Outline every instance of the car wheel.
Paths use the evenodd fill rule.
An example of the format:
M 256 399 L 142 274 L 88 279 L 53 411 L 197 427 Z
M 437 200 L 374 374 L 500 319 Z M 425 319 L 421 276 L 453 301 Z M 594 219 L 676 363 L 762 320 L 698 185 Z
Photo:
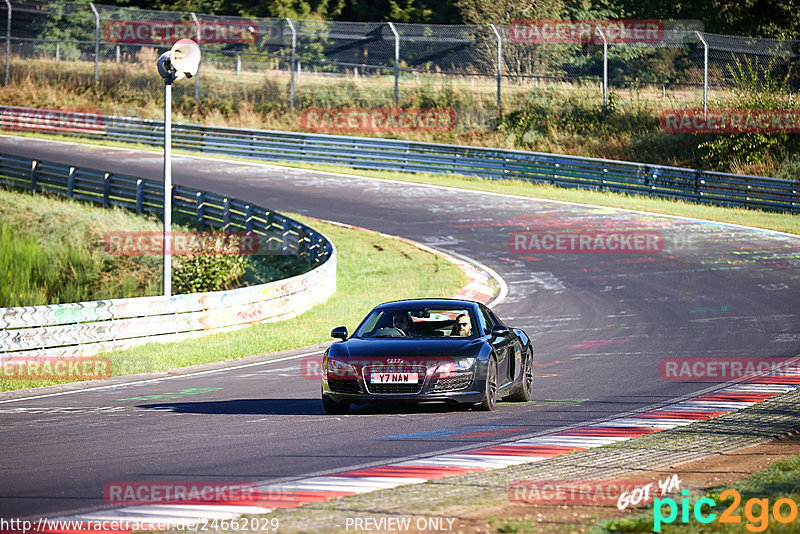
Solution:
M 534 376 L 532 356 L 530 353 L 526 359 L 521 379 L 521 383 L 516 391 L 512 394 L 508 396 L 508 400 L 519 402 L 526 402 L 532 399 L 533 395 L 533 390 Z
M 482 411 L 490 411 L 495 408 L 497 400 L 497 364 L 494 358 L 490 358 L 487 367 L 487 377 L 485 383 L 484 397 L 483 401 L 475 405 L 475 409 Z
M 326 413 L 332 415 L 340 415 L 344 414 L 348 412 L 350 407 L 350 402 L 345 400 L 339 402 L 335 401 L 328 396 L 323 394 L 322 399 L 323 407 Z

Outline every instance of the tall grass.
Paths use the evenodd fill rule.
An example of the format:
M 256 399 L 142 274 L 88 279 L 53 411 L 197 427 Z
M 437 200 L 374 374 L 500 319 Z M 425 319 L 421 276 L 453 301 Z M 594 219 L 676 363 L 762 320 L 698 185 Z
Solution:
M 507 80 L 502 87 L 502 116 L 496 106 L 496 88 L 489 80 L 431 74 L 422 76 L 418 82 L 413 76 L 401 77 L 399 107 L 448 108 L 456 110 L 456 126 L 452 131 L 391 133 L 357 132 L 361 135 L 423 141 L 520 149 L 766 175 L 796 174 L 792 156 L 796 151 L 796 134 L 772 135 L 749 144 L 753 136 L 744 137 L 747 142 L 739 142 L 729 134 L 719 134 L 716 141 L 711 134 L 668 134 L 659 129 L 659 115 L 664 110 L 680 108 L 702 108 L 701 93 L 671 89 L 663 95 L 659 88 L 612 88 L 607 113 L 602 113 L 602 94 L 596 83 L 535 82 L 523 80 Z M 296 79 L 295 108 L 289 108 L 289 76 L 281 71 L 244 72 L 239 76 L 206 64 L 200 71 L 200 99 L 195 100 L 193 82 L 176 83 L 173 90 L 173 120 L 224 126 L 302 131 L 301 110 L 308 108 L 369 108 L 394 106 L 392 76 L 338 77 L 304 74 Z M 93 81 L 93 62 L 56 62 L 51 59 L 13 61 L 10 86 L 0 88 L 0 101 L 8 105 L 77 110 L 89 110 L 154 119 L 162 118 L 163 85 L 153 69 L 156 51 L 144 48 L 133 63 L 101 63 L 99 83 Z M 746 96 L 712 88 L 709 96 L 716 105 L 732 109 L 753 107 L 752 90 Z M 781 108 L 795 108 L 799 106 L 793 98 L 783 99 Z M 770 96 L 781 88 L 759 87 L 754 89 Z M 759 157 L 741 157 L 744 151 Z
M 41 194 L 33 195 L 0 189 L 0 307 L 25 306 L 155 295 L 161 294 L 161 255 L 131 255 L 109 254 L 105 248 L 105 235 L 115 232 L 143 232 L 162 233 L 162 222 L 151 216 L 137 215 L 121 208 L 106 209 L 76 201 Z M 308 264 L 293 257 L 271 256 L 246 257 L 229 254 L 173 255 L 173 293 L 180 293 L 218 290 L 263 283 L 295 275 L 308 269 Z M 191 231 L 196 230 L 179 216 L 173 224 L 173 231 Z
M 155 219 L 135 215 L 119 208 L 108 210 L 65 199 L 0 190 L 0 300 L 0 307 L 37 305 L 160 294 L 159 258 L 151 256 L 108 255 L 103 246 L 103 235 L 110 231 L 158 231 L 160 226 Z

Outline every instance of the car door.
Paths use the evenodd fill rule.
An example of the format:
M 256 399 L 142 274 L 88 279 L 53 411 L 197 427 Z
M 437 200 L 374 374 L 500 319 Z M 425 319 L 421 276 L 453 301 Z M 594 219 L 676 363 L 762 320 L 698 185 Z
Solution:
M 513 365 L 509 363 L 513 357 L 513 351 L 509 349 L 512 347 L 513 334 L 510 331 L 507 335 L 498 337 L 490 337 L 490 341 L 497 355 L 498 363 L 498 389 L 506 386 L 512 379 Z M 501 324 L 494 314 L 482 304 L 480 307 L 483 317 L 485 325 L 485 334 L 491 335 L 492 327 L 496 324 Z
M 507 348 L 507 355 L 509 371 L 509 379 L 512 381 L 516 379 L 521 372 L 522 364 L 522 345 L 519 338 L 511 327 L 507 327 L 509 328 Z M 487 310 L 496 324 L 500 324 L 506 326 L 502 321 L 492 310 Z

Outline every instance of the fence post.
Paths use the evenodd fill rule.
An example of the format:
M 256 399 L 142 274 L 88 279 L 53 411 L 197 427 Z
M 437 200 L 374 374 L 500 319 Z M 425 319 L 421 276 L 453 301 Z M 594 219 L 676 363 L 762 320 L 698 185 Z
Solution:
M 195 23 L 196 31 L 196 41 L 200 46 L 201 40 L 201 30 L 199 21 L 194 12 L 192 12 L 191 15 L 192 18 Z M 199 68 L 198 71 L 195 75 L 195 100 L 199 100 Z
M 502 61 L 502 40 L 501 35 L 493 23 L 490 26 L 494 32 L 497 39 L 497 69 L 496 73 L 497 81 L 497 106 L 498 110 L 501 110 L 501 83 Z
M 606 37 L 601 27 L 600 26 L 596 26 L 597 31 L 603 41 L 603 113 L 607 113 L 608 91 L 608 45 Z
M 695 33 L 704 46 L 704 71 L 703 94 L 704 115 L 704 119 L 707 118 L 708 104 L 708 44 L 699 31 L 695 31 Z
M 291 43 L 290 66 L 290 108 L 294 108 L 295 79 L 296 42 L 296 30 L 291 20 L 287 16 L 286 21 L 292 34 Z
M 395 107 L 399 106 L 398 105 L 399 99 L 399 91 L 398 87 L 399 81 L 399 56 L 400 42 L 399 35 L 394 26 L 393 22 L 387 22 L 395 38 L 395 70 L 394 91 L 394 95 Z
M 91 9 L 95 16 L 95 50 L 94 54 L 95 58 L 94 79 L 96 84 L 99 80 L 99 38 L 100 20 L 99 13 L 95 7 L 94 3 L 90 2 L 89 5 Z
M 12 8 L 10 0 L 5 0 L 7 8 L 7 17 L 6 40 L 6 61 L 5 80 L 4 85 L 8 86 L 9 82 L 10 72 L 10 59 L 11 37 L 10 39 L 12 16 Z

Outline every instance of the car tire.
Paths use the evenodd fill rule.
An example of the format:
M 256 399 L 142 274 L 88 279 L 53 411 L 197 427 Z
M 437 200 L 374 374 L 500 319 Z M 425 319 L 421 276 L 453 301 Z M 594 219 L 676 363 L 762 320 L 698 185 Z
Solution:
M 480 411 L 491 411 L 495 408 L 497 400 L 497 364 L 494 358 L 490 358 L 487 367 L 487 374 L 485 382 L 484 399 L 473 407 Z
M 533 384 L 534 380 L 533 361 L 532 355 L 530 353 L 525 360 L 525 362 L 521 378 L 521 383 L 515 392 L 505 398 L 511 401 L 520 402 L 526 402 L 531 400 L 533 395 Z
M 350 405 L 350 401 L 335 401 L 327 395 L 323 394 L 322 399 L 323 407 L 326 413 L 332 415 L 341 415 L 345 414 L 349 411 Z

